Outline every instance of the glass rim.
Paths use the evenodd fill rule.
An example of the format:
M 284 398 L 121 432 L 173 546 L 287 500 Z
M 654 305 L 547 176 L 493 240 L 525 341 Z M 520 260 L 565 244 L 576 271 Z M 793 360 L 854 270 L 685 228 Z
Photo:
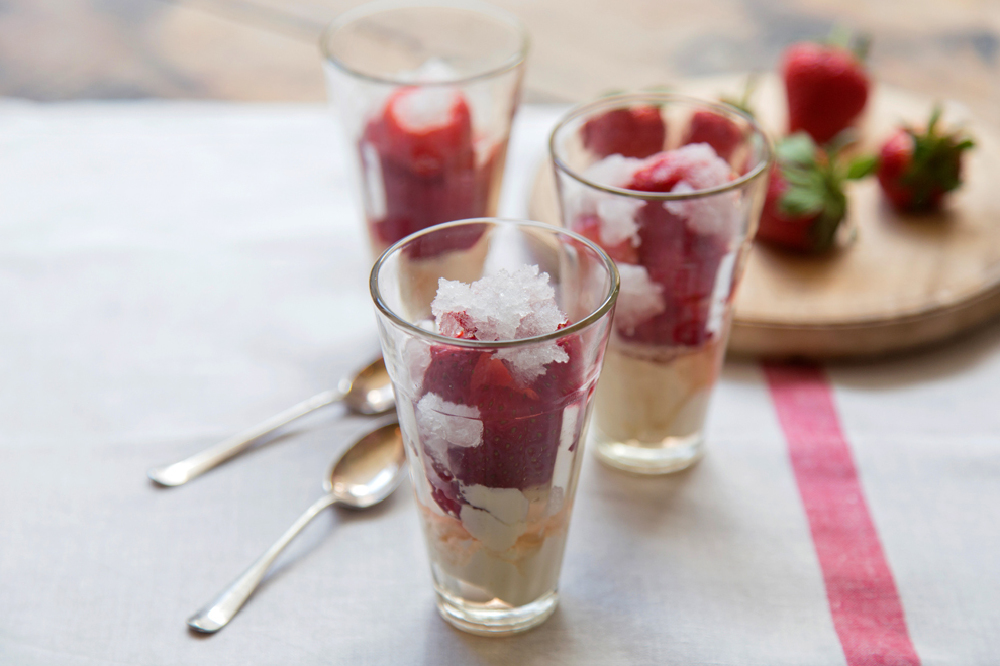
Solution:
M 520 67 L 526 60 L 530 45 L 530 35 L 520 19 L 512 13 L 479 0 L 375 0 L 343 12 L 331 21 L 322 32 L 319 39 L 319 49 L 325 61 L 345 73 L 357 78 L 385 85 L 430 87 L 463 85 L 496 77 Z M 505 22 L 517 35 L 518 47 L 501 63 L 495 67 L 472 75 L 437 81 L 422 82 L 366 73 L 348 65 L 332 54 L 328 44 L 336 31 L 361 18 L 384 12 L 406 8 L 440 8 L 463 9 L 491 16 Z
M 620 277 L 616 264 L 599 245 L 579 234 L 568 229 L 534 221 L 484 217 L 454 221 L 432 226 L 405 237 L 385 250 L 374 263 L 369 282 L 370 292 L 377 310 L 396 325 L 419 337 L 426 338 L 442 344 L 475 349 L 501 349 L 557 340 L 590 327 L 608 313 L 616 302 L 620 288 Z M 611 286 L 601 304 L 584 318 L 556 331 L 541 335 L 511 340 L 495 341 L 470 340 L 445 336 L 426 330 L 404 319 L 394 312 L 383 299 L 378 284 L 379 273 L 387 258 L 418 238 L 443 229 L 464 226 L 473 224 L 487 224 L 534 228 L 566 236 L 587 246 L 601 258 L 611 278 Z
M 663 201 L 678 201 L 696 199 L 719 194 L 738 189 L 758 178 L 767 171 L 773 159 L 772 141 L 754 117 L 739 108 L 723 102 L 714 102 L 682 94 L 647 92 L 640 91 L 615 94 L 575 106 L 562 116 L 550 133 L 548 143 L 549 155 L 556 170 L 591 188 L 608 193 L 646 200 Z M 556 135 L 572 121 L 602 107 L 616 107 L 625 102 L 635 102 L 642 101 L 658 104 L 680 103 L 737 116 L 747 122 L 753 131 L 762 138 L 764 155 L 755 167 L 738 178 L 723 185 L 681 193 L 646 192 L 601 184 L 587 178 L 567 165 L 556 150 Z

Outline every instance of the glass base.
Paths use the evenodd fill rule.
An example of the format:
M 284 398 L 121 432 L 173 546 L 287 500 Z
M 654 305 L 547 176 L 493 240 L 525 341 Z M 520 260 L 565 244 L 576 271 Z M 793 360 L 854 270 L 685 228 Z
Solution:
M 653 475 L 672 473 L 688 468 L 700 460 L 704 453 L 704 438 L 701 432 L 681 437 L 667 436 L 659 443 L 649 443 L 632 440 L 625 442 L 616 441 L 603 434 L 599 427 L 593 427 L 593 450 L 600 461 L 614 468 L 635 473 Z
M 469 602 L 437 590 L 437 607 L 443 619 L 458 629 L 472 634 L 488 636 L 499 636 L 527 631 L 541 624 L 554 612 L 558 602 L 558 593 L 553 591 L 526 605 L 513 607 L 498 601 L 483 603 Z

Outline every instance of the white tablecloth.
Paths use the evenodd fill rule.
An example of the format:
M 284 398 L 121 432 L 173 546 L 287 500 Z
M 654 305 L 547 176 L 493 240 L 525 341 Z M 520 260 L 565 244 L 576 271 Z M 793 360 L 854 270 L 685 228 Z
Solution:
M 333 120 L 323 107 L 152 103 L 36 105 L 0 103 L 0 664 L 525 664 L 845 664 L 781 427 L 759 365 L 729 361 L 711 410 L 708 456 L 690 472 L 646 480 L 608 470 L 587 456 L 567 547 L 559 610 L 543 627 L 515 638 L 487 639 L 460 634 L 438 618 L 410 488 L 367 514 L 329 510 L 312 525 L 228 628 L 208 638 L 188 632 L 184 621 L 269 545 L 320 492 L 321 478 L 348 438 L 366 423 L 332 407 L 275 441 L 179 489 L 158 489 L 144 479 L 147 466 L 179 459 L 331 385 L 338 376 L 378 350 L 366 284 L 370 260 Z M 1000 330 L 992 325 L 936 350 L 883 362 L 829 368 L 837 408 L 900 597 L 914 648 L 924 664 L 997 664 L 1000 652 Z M 528 106 L 515 125 L 502 213 L 523 216 L 528 188 L 556 110 Z

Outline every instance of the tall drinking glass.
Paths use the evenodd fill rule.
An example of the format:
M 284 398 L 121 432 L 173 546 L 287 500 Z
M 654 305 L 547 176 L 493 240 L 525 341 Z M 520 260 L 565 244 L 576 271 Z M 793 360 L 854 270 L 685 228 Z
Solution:
M 593 436 L 597 456 L 611 466 L 639 473 L 658 474 L 684 469 L 699 459 L 704 450 L 704 428 L 709 401 L 720 370 L 731 322 L 732 304 L 763 203 L 771 151 L 767 137 L 751 117 L 732 107 L 671 94 L 637 93 L 605 98 L 573 109 L 559 123 L 550 137 L 550 152 L 556 175 L 563 224 L 600 244 L 617 262 L 621 276 L 621 292 L 605 366 L 597 391 Z
M 371 243 L 375 256 L 407 235 L 438 223 L 495 214 L 511 123 L 518 102 L 529 38 L 522 24 L 511 14 L 476 0 L 445 0 L 437 2 L 373 2 L 344 13 L 329 26 L 321 40 L 329 97 L 340 118 L 357 178 Z
M 558 580 L 580 466 L 591 399 L 600 371 L 619 285 L 614 262 L 592 242 L 560 228 L 536 223 L 481 219 L 437 226 L 408 237 L 378 258 L 371 275 L 371 292 L 376 306 L 383 353 L 392 380 L 420 517 L 426 539 L 439 611 L 446 621 L 467 632 L 489 635 L 523 631 L 543 622 L 556 609 Z M 527 337 L 486 335 L 486 326 L 523 330 L 548 316 L 551 332 Z M 469 309 L 441 306 L 444 293 L 474 293 Z M 467 239 L 474 236 L 478 247 L 467 247 Z

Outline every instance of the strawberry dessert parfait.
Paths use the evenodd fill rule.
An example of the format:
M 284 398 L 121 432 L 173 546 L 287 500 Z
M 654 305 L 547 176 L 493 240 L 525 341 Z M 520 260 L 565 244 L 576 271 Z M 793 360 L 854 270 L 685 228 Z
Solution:
M 345 13 L 332 24 L 322 39 L 330 98 L 339 113 L 359 182 L 370 241 L 376 255 L 407 235 L 439 223 L 495 214 L 510 126 L 517 103 L 528 39 L 516 18 L 491 6 L 470 2 L 442 6 L 375 2 Z M 475 245 L 478 236 L 452 240 L 460 245 Z
M 553 131 L 550 146 L 558 184 L 564 225 L 600 244 L 617 263 L 621 278 L 621 291 L 604 370 L 597 392 L 594 435 L 596 455 L 614 467 L 647 474 L 669 473 L 692 465 L 703 454 L 705 421 L 711 395 L 720 371 L 731 321 L 733 299 L 760 214 L 770 151 L 767 139 L 753 120 L 734 108 L 674 95 L 645 93 L 606 98 L 571 111 Z
M 617 293 L 617 275 L 612 261 L 596 245 L 557 228 L 530 223 L 481 220 L 435 227 L 395 245 L 375 263 L 371 287 L 377 307 L 384 354 L 393 382 L 420 519 L 426 539 L 439 610 L 446 620 L 465 631 L 483 634 L 512 633 L 536 626 L 552 613 L 580 465 L 584 433 L 610 327 L 611 314 Z M 436 236 L 461 238 L 471 227 L 489 240 L 487 256 L 461 248 L 448 251 L 477 265 L 481 277 L 470 284 L 441 275 L 431 300 L 417 300 L 403 285 L 408 278 L 407 246 Z

